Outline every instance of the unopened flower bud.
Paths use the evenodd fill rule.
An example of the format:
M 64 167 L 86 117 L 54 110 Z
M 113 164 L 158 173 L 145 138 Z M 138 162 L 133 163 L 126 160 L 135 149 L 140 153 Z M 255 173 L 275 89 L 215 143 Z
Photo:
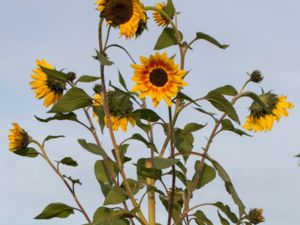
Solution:
M 254 70 L 250 75 L 250 80 L 253 82 L 258 83 L 262 81 L 264 77 L 262 75 L 261 71 L 257 70 Z
M 73 81 L 76 79 L 76 73 L 72 72 L 69 72 L 68 74 L 67 72 L 68 80 L 72 82 Z
M 262 214 L 263 213 L 263 209 L 259 209 L 255 208 L 256 209 L 250 209 L 248 216 L 249 221 L 254 224 L 258 224 L 265 221 L 265 219 Z

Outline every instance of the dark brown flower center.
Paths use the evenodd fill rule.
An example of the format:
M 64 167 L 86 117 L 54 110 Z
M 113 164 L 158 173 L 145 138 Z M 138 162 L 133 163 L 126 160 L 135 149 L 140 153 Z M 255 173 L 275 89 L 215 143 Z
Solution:
M 158 87 L 162 87 L 167 83 L 168 79 L 168 74 L 165 72 L 166 71 L 160 68 L 156 68 L 155 70 L 154 68 L 150 74 L 150 82 L 154 85 Z
M 105 15 L 107 20 L 112 22 L 113 25 L 120 25 L 125 23 L 128 22 L 133 14 L 133 5 L 132 0 L 109 0 L 106 5 L 103 11 L 104 15 Z

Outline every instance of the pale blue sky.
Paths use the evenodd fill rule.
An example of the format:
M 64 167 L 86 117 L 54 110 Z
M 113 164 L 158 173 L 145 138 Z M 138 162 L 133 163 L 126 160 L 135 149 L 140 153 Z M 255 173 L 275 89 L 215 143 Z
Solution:
M 296 0 L 279 1 L 269 0 L 212 0 L 208 1 L 190 0 L 183 1 L 173 0 L 180 10 L 179 25 L 188 40 L 192 39 L 195 32 L 200 31 L 210 34 L 230 46 L 227 50 L 220 50 L 206 43 L 198 43 L 194 45 L 194 51 L 188 55 L 186 68 L 192 71 L 187 78 L 189 85 L 186 92 L 195 97 L 205 95 L 210 89 L 226 84 L 232 84 L 239 88 L 246 77 L 246 73 L 256 69 L 262 70 L 266 78 L 262 84 L 266 91 L 272 89 L 277 93 L 287 95 L 296 106 L 289 118 L 276 125 L 271 133 L 256 134 L 253 138 L 242 138 L 229 134 L 224 134 L 217 138 L 212 147 L 211 154 L 221 162 L 231 175 L 237 189 L 248 208 L 261 207 L 265 209 L 266 225 L 299 225 L 300 179 L 300 169 L 294 156 L 300 152 L 299 144 L 300 104 L 299 96 L 300 80 L 300 28 L 300 2 Z M 68 138 L 48 145 L 49 156 L 54 159 L 59 159 L 65 156 L 73 156 L 81 166 L 75 169 L 67 170 L 71 175 L 80 177 L 83 183 L 78 189 L 78 195 L 91 216 L 94 211 L 103 201 L 96 181 L 93 175 L 93 166 L 96 158 L 80 148 L 76 142 L 77 138 L 91 139 L 86 132 L 76 125 L 68 123 L 59 123 L 41 124 L 32 117 L 36 114 L 42 116 L 46 115 L 41 101 L 35 100 L 28 84 L 36 58 L 44 58 L 59 68 L 66 68 L 81 74 L 98 75 L 98 63 L 91 58 L 97 43 L 97 29 L 98 15 L 93 1 L 54 0 L 50 1 L 26 0 L 3 0 L 1 5 L 0 24 L 1 29 L 0 42 L 0 101 L 2 101 L 0 123 L 0 224 L 14 225 L 57 224 L 83 224 L 85 220 L 78 214 L 64 220 L 36 221 L 32 219 L 50 202 L 62 202 L 73 204 L 72 200 L 59 180 L 42 159 L 33 160 L 22 158 L 8 152 L 7 147 L 7 135 L 12 121 L 18 121 L 34 138 L 41 139 L 49 134 L 65 134 Z M 159 34 L 159 30 L 150 20 L 149 31 L 136 41 L 125 42 L 123 38 L 119 39 L 116 31 L 111 36 L 119 44 L 125 44 L 138 60 L 138 55 L 148 55 L 153 53 L 154 42 Z M 220 181 L 216 180 L 199 193 L 194 202 L 225 200 L 232 205 Z M 129 79 L 132 73 L 127 57 L 118 51 L 111 51 L 110 56 L 127 79 L 129 86 L 133 86 Z M 195 120 L 206 122 L 198 113 L 190 112 L 181 117 L 180 124 Z M 246 115 L 249 101 L 237 104 L 242 122 Z M 131 155 L 142 155 L 146 151 L 142 145 L 135 144 L 130 150 Z M 203 145 L 206 133 L 199 133 L 196 139 L 198 146 Z M 109 71 L 109 76 L 115 81 L 116 67 Z M 145 5 L 153 5 L 156 1 L 144 1 Z M 168 49 L 170 55 L 176 52 L 176 48 Z M 261 86 L 251 86 L 257 92 Z M 161 107 L 160 112 L 164 116 L 165 109 Z M 136 176 L 131 167 L 131 175 Z M 118 135 L 119 141 L 122 136 Z

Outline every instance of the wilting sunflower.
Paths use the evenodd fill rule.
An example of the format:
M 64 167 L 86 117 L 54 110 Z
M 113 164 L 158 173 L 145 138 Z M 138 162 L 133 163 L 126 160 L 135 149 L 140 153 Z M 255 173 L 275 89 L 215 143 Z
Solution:
M 36 67 L 33 71 L 32 77 L 33 79 L 34 80 L 29 83 L 34 90 L 36 99 L 40 99 L 44 98 L 44 106 L 48 107 L 49 106 L 57 102 L 63 94 L 63 92 L 65 88 L 65 84 L 50 77 L 42 70 L 42 68 L 53 69 L 55 68 L 47 62 L 47 61 L 43 59 L 41 60 L 36 60 L 37 68 Z
M 161 13 L 157 11 L 153 11 L 152 15 L 153 15 L 154 20 L 158 25 L 159 26 L 163 26 L 163 27 L 168 25 L 169 23 L 169 21 L 161 15 Z M 164 10 L 164 9 L 166 6 L 167 5 L 163 2 L 161 3 L 157 3 L 155 6 L 157 9 Z
M 264 131 L 269 131 L 273 128 L 274 121 L 279 121 L 282 116 L 288 117 L 288 113 L 287 109 L 291 109 L 293 108 L 293 104 L 289 102 L 286 101 L 287 96 L 280 96 L 280 97 L 275 94 L 268 92 L 269 93 L 264 93 L 258 97 L 260 97 L 260 98 L 266 105 L 269 109 L 269 111 L 264 110 L 261 105 L 255 102 L 253 102 L 250 108 L 250 114 L 247 118 L 245 123 L 242 127 L 247 130 L 256 132 L 259 131 L 263 132 Z
M 143 6 L 140 0 L 98 0 L 97 3 L 98 6 L 97 9 L 102 12 L 106 19 L 108 24 L 110 24 L 113 26 L 118 26 L 120 30 L 120 35 L 124 35 L 127 38 L 131 38 L 140 34 L 145 27 L 146 21 L 147 20 L 145 11 Z
M 8 135 L 9 143 L 9 150 L 13 152 L 14 152 L 23 148 L 27 147 L 27 146 L 29 142 L 29 137 L 27 133 L 16 123 L 12 123 L 13 127 L 10 130 L 10 134 Z
M 149 95 L 152 99 L 154 106 L 156 107 L 162 99 L 166 102 L 168 106 L 172 106 L 171 98 L 176 96 L 180 88 L 188 84 L 184 80 L 183 82 L 183 77 L 187 72 L 179 69 L 177 64 L 175 64 L 173 59 L 168 57 L 166 53 L 161 54 L 157 53 L 155 55 L 151 55 L 147 58 L 143 56 L 140 57 L 141 65 L 133 64 L 132 67 L 134 70 L 134 75 L 131 79 L 137 84 L 133 87 L 132 91 L 136 92 L 140 92 L 139 97 L 142 99 Z
M 115 110 L 111 101 L 110 100 L 111 98 L 109 97 L 110 104 L 109 104 L 111 108 L 110 109 L 110 119 L 112 126 L 113 130 L 117 131 L 120 127 L 122 131 L 126 132 L 127 130 L 128 123 L 130 123 L 132 127 L 135 126 L 135 121 L 133 117 L 128 115 L 124 115 L 123 113 L 118 110 Z M 93 96 L 94 103 L 93 104 L 94 109 L 93 114 L 93 115 L 98 121 L 99 119 L 97 112 L 97 108 L 102 107 L 103 103 L 103 99 L 101 95 L 99 94 L 97 94 Z M 105 115 L 104 120 L 104 122 L 107 127 L 107 118 Z M 126 101 L 124 101 L 125 105 L 128 105 L 125 107 L 127 107 L 131 104 L 126 104 Z M 112 93 L 114 92 L 110 92 L 108 93 Z M 110 94 L 108 95 L 112 95 L 114 94 Z

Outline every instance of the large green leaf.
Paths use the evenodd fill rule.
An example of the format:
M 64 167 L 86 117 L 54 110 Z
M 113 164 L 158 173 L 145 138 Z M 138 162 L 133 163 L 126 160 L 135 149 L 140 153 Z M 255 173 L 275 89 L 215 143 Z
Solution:
M 238 221 L 238 220 L 237 216 L 233 213 L 228 205 L 225 205 L 221 202 L 216 202 L 214 205 L 225 214 L 226 214 L 226 215 L 233 223 L 237 223 Z
M 166 5 L 163 10 L 171 19 L 174 17 L 175 13 L 175 8 L 172 0 L 168 0 Z
M 213 225 L 213 224 L 207 217 L 204 213 L 203 211 L 199 210 L 193 215 L 197 218 L 195 218 L 195 222 L 199 225 Z
M 71 112 L 75 110 L 89 106 L 92 104 L 92 100 L 89 95 L 87 95 L 85 91 L 82 89 L 75 87 L 73 87 L 55 104 L 49 112 L 52 113 L 62 113 Z
M 196 34 L 196 38 L 200 40 L 204 40 L 209 42 L 214 45 L 220 48 L 225 49 L 230 46 L 228 45 L 220 44 L 217 40 L 212 37 L 211 36 L 201 32 L 197 32 Z
M 150 109 L 137 109 L 139 110 L 135 110 L 134 113 L 137 118 L 145 120 L 151 122 L 156 122 L 160 120 L 161 120 L 161 118 L 157 113 Z
M 60 218 L 65 218 L 72 214 L 74 214 L 74 210 L 73 207 L 71 207 L 65 204 L 61 203 L 51 203 L 44 209 L 42 213 L 35 217 L 35 219 L 43 219 Z
M 245 92 L 240 96 L 243 97 L 247 97 L 251 98 L 254 102 L 258 103 L 266 112 L 270 112 L 270 108 L 262 101 L 258 95 L 253 92 Z
M 202 171 L 201 178 L 200 177 L 199 181 L 196 186 L 196 189 L 200 189 L 201 188 L 207 184 L 211 182 L 215 179 L 216 175 L 216 172 L 214 168 L 206 164 L 205 163 Z M 196 170 L 198 169 L 200 161 L 196 161 L 194 168 L 195 167 L 196 174 L 197 172 Z
M 240 129 L 235 128 L 231 121 L 228 119 L 224 119 L 222 122 L 222 130 L 226 131 L 230 131 L 235 133 L 241 136 L 245 135 L 248 136 L 252 136 Z
M 24 157 L 34 158 L 38 156 L 38 153 L 36 149 L 35 151 L 35 149 L 31 147 L 26 147 L 28 148 L 23 148 L 13 152 L 16 154 Z
M 112 179 L 116 177 L 118 173 L 118 169 L 116 164 L 111 160 L 107 160 L 105 164 L 103 160 L 97 160 L 94 167 L 95 176 L 99 183 L 101 182 L 104 183 L 112 183 Z M 109 168 L 110 172 L 108 171 L 107 170 L 106 166 L 110 167 Z M 109 173 L 111 172 L 112 174 Z M 112 176 L 114 177 L 111 177 Z
M 125 193 L 124 189 L 123 189 L 120 187 L 113 187 L 108 193 L 105 199 L 104 204 L 104 205 L 108 205 L 119 204 L 127 200 L 128 197 L 127 196 Z
M 179 129 L 179 128 L 175 130 L 175 146 L 178 151 L 182 154 L 185 161 L 188 159 L 193 148 L 194 138 L 191 132 L 186 132 L 182 129 Z
M 218 214 L 221 224 L 224 225 L 230 225 L 230 223 L 223 217 L 222 216 L 218 210 Z
M 51 69 L 43 67 L 41 67 L 42 71 L 48 75 L 46 76 L 48 76 L 56 80 L 62 81 L 63 82 L 67 82 L 69 77 L 68 76 L 66 73 L 60 71 L 54 70 L 56 69 Z
M 58 113 L 53 116 L 54 117 L 50 117 L 45 119 L 40 118 L 36 116 L 35 117 L 38 121 L 46 123 L 51 121 L 54 120 L 63 120 L 78 121 L 77 118 L 76 114 L 72 112 L 68 112 L 70 113 Z
M 219 92 L 224 95 L 234 96 L 238 94 L 237 90 L 232 86 L 230 85 L 227 85 L 220 87 L 212 91 L 216 91 Z
M 160 50 L 171 46 L 173 45 L 177 45 L 178 44 L 177 42 L 176 35 L 174 29 L 167 27 L 168 28 L 164 28 L 164 29 L 159 37 L 157 41 L 154 49 L 156 50 Z M 182 40 L 182 35 L 180 32 L 180 34 Z
M 145 167 L 145 163 L 147 159 L 141 158 L 140 158 L 137 163 L 136 165 L 137 167 L 137 172 L 138 180 L 141 182 L 145 183 L 146 179 L 147 178 L 151 178 L 156 180 L 161 179 L 162 173 L 162 171 L 153 167 L 154 168 L 147 168 Z
M 196 123 L 188 123 L 188 125 L 187 123 L 183 129 L 183 132 L 187 133 L 194 132 L 195 132 L 205 127 L 207 125 L 204 125 Z
M 223 112 L 227 114 L 229 118 L 230 118 L 239 124 L 240 124 L 239 118 L 236 111 L 233 106 L 220 92 L 216 91 L 210 91 L 205 97 L 205 99 L 209 101 L 214 107 Z
M 171 159 L 158 157 L 154 157 L 153 160 L 153 164 L 154 168 L 159 169 L 165 169 L 170 167 L 178 163 L 180 161 L 177 159 Z
M 98 145 L 91 143 L 86 142 L 86 140 L 82 139 L 78 139 L 78 143 L 85 149 L 91 153 L 98 155 L 104 156 L 105 155 L 106 155 L 105 151 Z

